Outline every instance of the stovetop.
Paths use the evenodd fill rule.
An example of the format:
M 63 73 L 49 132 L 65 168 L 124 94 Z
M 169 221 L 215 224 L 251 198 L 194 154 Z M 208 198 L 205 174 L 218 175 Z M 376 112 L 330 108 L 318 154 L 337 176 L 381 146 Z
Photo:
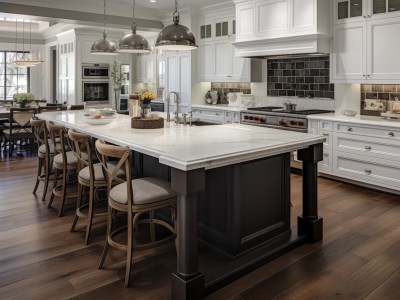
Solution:
M 278 113 L 296 115 L 307 115 L 323 113 L 328 113 L 333 112 L 328 110 L 315 109 L 299 110 L 291 111 L 285 110 L 281 107 L 271 106 L 267 106 L 265 107 L 258 107 L 248 108 L 248 110 L 255 112 L 269 112 Z

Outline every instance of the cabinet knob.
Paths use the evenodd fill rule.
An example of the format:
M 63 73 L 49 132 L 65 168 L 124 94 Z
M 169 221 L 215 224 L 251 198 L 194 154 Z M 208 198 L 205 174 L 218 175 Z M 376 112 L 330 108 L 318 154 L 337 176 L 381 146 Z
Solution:
M 350 127 L 348 128 L 347 129 L 348 132 L 352 132 L 354 130 Z
M 364 75 L 363 73 L 363 77 L 366 77 L 365 73 Z
M 371 174 L 372 172 L 373 171 L 369 169 L 366 169 L 363 171 L 367 174 Z
M 370 146 L 365 146 L 365 148 L 364 146 L 365 150 L 371 150 L 373 148 Z
M 388 135 L 388 136 L 393 137 L 394 137 L 394 133 L 393 132 L 389 132 Z
M 368 74 L 367 77 L 370 77 L 372 75 Z

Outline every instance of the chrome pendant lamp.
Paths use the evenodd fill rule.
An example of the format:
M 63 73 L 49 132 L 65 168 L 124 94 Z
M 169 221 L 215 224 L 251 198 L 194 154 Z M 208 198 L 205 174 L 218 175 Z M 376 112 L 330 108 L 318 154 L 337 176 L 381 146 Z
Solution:
M 131 27 L 132 31 L 132 33 L 127 34 L 122 37 L 119 42 L 119 47 L 118 52 L 135 53 L 145 53 L 150 52 L 150 50 L 148 42 L 144 37 L 136 33 L 137 28 L 137 24 L 136 24 L 134 19 L 135 17 L 135 0 L 133 0 L 133 19 Z
M 157 49 L 166 50 L 184 51 L 185 50 L 193 50 L 197 48 L 196 42 L 195 38 L 193 34 L 188 28 L 184 26 L 179 24 L 179 19 L 178 4 L 177 0 L 175 0 L 175 10 L 173 14 L 173 20 L 174 24 L 167 26 L 161 30 L 157 38 L 155 46 Z
M 118 53 L 116 49 L 115 43 L 107 39 L 106 22 L 106 0 L 104 0 L 104 25 L 103 38 L 100 39 L 95 42 L 94 43 L 91 48 L 91 54 L 98 55 L 118 55 Z

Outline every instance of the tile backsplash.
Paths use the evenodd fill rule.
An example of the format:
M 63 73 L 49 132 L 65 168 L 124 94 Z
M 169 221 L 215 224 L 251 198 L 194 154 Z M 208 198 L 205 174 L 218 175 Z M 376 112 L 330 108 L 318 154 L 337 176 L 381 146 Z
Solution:
M 329 75 L 329 56 L 322 56 L 318 57 L 291 58 L 287 59 L 268 59 L 267 81 L 268 87 L 267 96 L 293 96 L 313 98 L 327 98 L 334 99 L 334 84 L 330 84 Z
M 396 99 L 400 100 L 400 85 L 388 84 L 389 85 L 380 84 L 376 84 L 372 85 L 368 84 L 369 85 L 361 85 L 361 115 L 380 115 L 380 112 L 383 111 L 390 110 L 393 104 Z
M 217 90 L 220 96 L 219 99 L 218 104 L 228 104 L 227 98 L 227 94 L 230 92 L 242 92 L 245 94 L 251 94 L 251 84 L 249 83 L 236 83 L 226 82 L 220 83 L 212 82 L 211 85 L 211 90 Z

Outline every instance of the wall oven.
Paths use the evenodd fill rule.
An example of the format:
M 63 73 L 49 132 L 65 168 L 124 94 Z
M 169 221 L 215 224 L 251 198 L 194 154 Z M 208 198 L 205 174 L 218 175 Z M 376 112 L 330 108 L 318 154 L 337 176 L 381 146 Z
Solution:
M 110 88 L 110 84 L 108 80 L 102 81 L 97 80 L 99 81 L 83 81 L 82 83 L 83 87 L 82 85 L 83 102 L 85 102 L 91 104 L 103 104 L 107 105 L 110 103 L 109 98 Z
M 109 79 L 110 77 L 110 69 L 109 64 L 82 64 L 82 78 L 83 80 L 88 79 Z

